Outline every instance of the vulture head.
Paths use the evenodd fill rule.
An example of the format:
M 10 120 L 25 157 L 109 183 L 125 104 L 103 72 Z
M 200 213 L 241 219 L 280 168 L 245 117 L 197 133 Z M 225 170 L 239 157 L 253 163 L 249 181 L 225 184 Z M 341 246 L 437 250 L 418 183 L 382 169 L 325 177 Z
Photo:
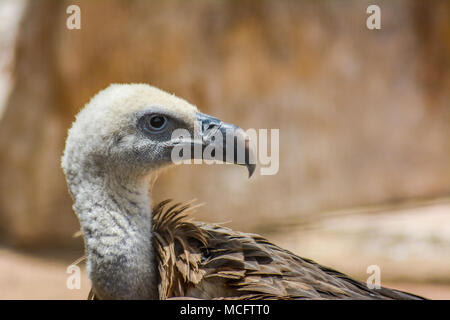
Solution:
M 106 297 L 125 297 L 129 298 L 150 297 L 155 290 L 152 284 L 155 278 L 152 274 L 151 216 L 148 192 L 151 180 L 164 168 L 174 164 L 174 153 L 178 160 L 217 160 L 245 165 L 251 175 L 255 169 L 247 135 L 240 128 L 199 112 L 195 106 L 175 96 L 145 84 L 114 84 L 100 92 L 80 111 L 68 133 L 62 164 L 74 203 L 73 207 L 79 219 L 85 241 L 88 261 L 87 269 L 96 291 Z M 111 282 L 111 274 L 117 280 Z M 240 146 L 245 151 L 239 152 Z

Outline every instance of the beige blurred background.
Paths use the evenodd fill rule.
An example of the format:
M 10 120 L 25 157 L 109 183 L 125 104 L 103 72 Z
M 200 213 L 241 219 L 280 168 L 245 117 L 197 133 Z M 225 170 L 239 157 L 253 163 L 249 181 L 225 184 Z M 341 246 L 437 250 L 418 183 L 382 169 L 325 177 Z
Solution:
M 84 273 L 80 291 L 66 288 L 66 267 L 83 254 L 82 240 L 71 237 L 79 228 L 59 163 L 67 130 L 75 114 L 95 93 L 113 82 L 145 82 L 174 93 L 194 103 L 203 111 L 246 128 L 280 128 L 280 163 L 278 175 L 247 178 L 245 170 L 232 166 L 184 166 L 169 170 L 157 183 L 154 201 L 170 198 L 181 201 L 195 198 L 206 204 L 195 214 L 195 219 L 210 222 L 227 222 L 228 226 L 243 231 L 260 233 L 286 248 L 365 281 L 369 265 L 380 265 L 382 285 L 408 290 L 432 298 L 450 298 L 450 3 L 446 0 L 429 2 L 419 0 L 373 1 L 257 1 L 246 0 L 174 1 L 50 1 L 0 0 L 0 299 L 84 299 L 90 288 Z M 72 3 L 81 7 L 81 30 L 68 30 L 66 9 Z M 366 9 L 372 3 L 381 7 L 381 30 L 368 30 Z

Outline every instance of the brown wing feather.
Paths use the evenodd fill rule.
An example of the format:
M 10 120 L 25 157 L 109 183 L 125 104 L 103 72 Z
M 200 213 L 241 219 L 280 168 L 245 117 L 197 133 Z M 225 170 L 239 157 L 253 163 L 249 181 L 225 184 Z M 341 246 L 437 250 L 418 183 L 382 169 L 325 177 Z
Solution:
M 196 207 L 190 203 L 173 205 L 166 209 L 171 200 L 162 202 L 153 209 L 153 238 L 159 274 L 158 290 L 160 299 L 180 297 L 188 297 L 204 299 L 374 299 L 424 299 L 418 296 L 396 290 L 384 288 L 371 290 L 363 283 L 350 278 L 339 272 L 298 256 L 271 243 L 259 235 L 239 232 L 220 226 L 189 221 L 186 215 Z M 95 295 L 91 294 L 90 297 L 95 299 Z
M 186 296 L 186 291 L 197 285 L 204 277 L 205 271 L 201 269 L 202 255 L 200 249 L 207 245 L 207 233 L 197 225 L 189 221 L 186 215 L 196 207 L 189 204 L 177 204 L 165 209 L 170 200 L 165 200 L 153 209 L 153 239 L 159 274 L 158 290 L 160 299 L 165 299 L 178 296 Z
M 417 299 L 421 297 L 385 288 L 371 290 L 366 285 L 332 269 L 320 265 L 310 260 L 302 258 L 269 242 L 259 235 L 237 232 L 224 227 L 199 224 L 202 229 L 207 231 L 209 237 L 206 252 L 206 259 L 200 268 L 206 271 L 203 282 L 215 280 L 215 284 L 223 284 L 231 296 L 242 296 L 257 298 L 310 299 Z M 216 298 L 216 291 L 207 289 L 211 286 L 201 282 L 197 287 L 188 293 L 197 294 L 205 287 L 210 295 L 202 296 L 204 298 Z

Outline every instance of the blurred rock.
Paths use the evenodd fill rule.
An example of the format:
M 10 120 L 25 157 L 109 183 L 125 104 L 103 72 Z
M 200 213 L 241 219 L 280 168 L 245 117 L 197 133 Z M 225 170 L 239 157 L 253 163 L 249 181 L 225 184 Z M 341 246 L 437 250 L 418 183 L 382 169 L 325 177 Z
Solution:
M 0 126 L 0 227 L 4 238 L 13 243 L 24 246 L 80 244 L 69 237 L 78 227 L 59 163 L 66 133 L 75 113 L 98 91 L 113 82 L 146 82 L 181 96 L 198 105 L 201 110 L 246 128 L 280 128 L 280 170 L 276 176 L 259 176 L 247 181 L 245 169 L 229 166 L 193 166 L 177 167 L 161 177 L 155 191 L 155 201 L 169 197 L 181 201 L 193 198 L 206 203 L 195 218 L 210 221 L 232 221 L 231 227 L 251 231 L 260 223 L 271 223 L 310 212 L 409 197 L 441 195 L 449 193 L 450 169 L 450 73 L 448 69 L 450 49 L 450 3 L 437 0 L 424 9 L 415 1 L 382 1 L 382 30 L 370 31 L 365 26 L 369 1 L 321 2 L 281 1 L 101 1 L 30 1 L 22 23 L 16 53 L 15 83 Z M 66 6 L 75 3 L 80 4 L 82 17 L 81 30 L 66 30 Z

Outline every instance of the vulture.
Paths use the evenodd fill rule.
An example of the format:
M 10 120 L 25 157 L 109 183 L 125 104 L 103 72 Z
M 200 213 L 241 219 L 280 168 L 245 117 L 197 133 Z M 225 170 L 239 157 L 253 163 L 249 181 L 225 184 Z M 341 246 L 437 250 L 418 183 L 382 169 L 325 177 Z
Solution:
M 205 152 L 188 152 L 199 147 L 203 151 L 212 145 L 214 150 L 223 152 L 221 160 L 246 166 L 251 176 L 256 166 L 250 161 L 252 152 L 245 132 L 238 127 L 202 113 L 193 105 L 182 99 L 146 84 L 114 84 L 96 94 L 79 113 L 68 132 L 61 163 L 73 202 L 73 208 L 79 220 L 84 238 L 87 272 L 92 284 L 89 299 L 163 299 L 178 298 L 201 299 L 422 299 L 418 296 L 389 288 L 369 289 L 365 283 L 352 279 L 344 274 L 297 255 L 270 242 L 260 235 L 235 231 L 223 226 L 192 221 L 188 215 L 196 206 L 190 202 L 182 204 L 164 201 L 152 207 L 151 194 L 156 177 L 166 168 L 174 164 L 173 153 L 177 148 L 183 160 L 192 159 L 205 160 Z M 244 157 L 229 157 L 225 138 L 232 136 L 235 145 L 244 145 Z M 215 138 L 218 132 L 222 133 L 223 141 Z M 184 135 L 174 134 L 181 131 Z

